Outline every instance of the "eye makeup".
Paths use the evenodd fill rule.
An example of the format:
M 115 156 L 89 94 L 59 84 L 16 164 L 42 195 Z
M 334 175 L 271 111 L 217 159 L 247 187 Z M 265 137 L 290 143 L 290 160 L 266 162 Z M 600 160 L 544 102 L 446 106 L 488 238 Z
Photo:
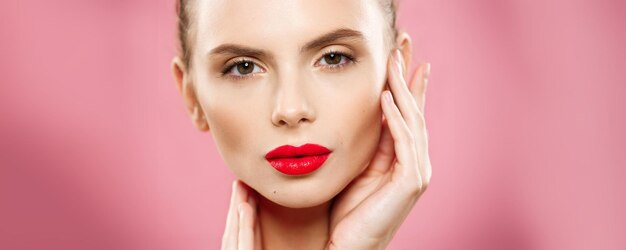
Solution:
M 221 77 L 228 77 L 237 80 L 239 80 L 251 77 L 257 74 L 257 73 L 261 73 L 265 72 L 265 69 L 252 60 L 247 58 L 236 58 L 238 59 L 232 60 L 225 65 L 221 71 Z
M 314 66 L 322 68 L 323 70 L 334 71 L 339 70 L 344 67 L 358 62 L 354 55 L 350 53 L 338 51 L 339 50 L 330 50 L 324 53 L 315 63 Z
M 230 60 L 224 65 L 220 71 L 220 76 L 234 80 L 244 80 L 253 77 L 258 74 L 266 72 L 266 69 L 260 65 L 260 63 L 255 62 L 256 60 L 249 57 L 240 57 Z M 326 72 L 336 72 L 341 70 L 346 67 L 359 62 L 354 54 L 337 48 L 331 48 L 326 50 L 323 54 L 316 58 L 312 66 Z

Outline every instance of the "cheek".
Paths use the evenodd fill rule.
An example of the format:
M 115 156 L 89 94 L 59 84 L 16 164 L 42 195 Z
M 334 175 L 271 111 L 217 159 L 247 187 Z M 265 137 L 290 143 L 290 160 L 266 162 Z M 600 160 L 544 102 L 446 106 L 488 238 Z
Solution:
M 239 110 L 235 107 L 228 105 L 220 104 L 222 105 L 208 105 L 205 112 L 208 120 L 211 132 L 216 141 L 221 144 L 223 149 L 228 150 L 234 150 L 240 147 L 237 142 L 241 142 L 242 138 L 246 137 L 246 132 L 245 123 L 240 122 L 240 116 L 237 115 Z
M 379 138 L 382 115 L 382 111 L 380 107 L 379 93 L 368 91 L 355 96 L 346 108 L 345 117 L 344 119 L 346 122 L 342 124 L 341 131 L 348 131 L 344 133 L 340 137 L 348 150 L 347 155 L 352 159 L 359 159 L 360 164 L 364 164 L 367 159 L 373 152 L 373 150 L 377 144 Z
M 338 101 L 332 105 L 327 107 L 329 118 L 334 124 L 335 130 L 332 132 L 343 150 L 343 158 L 344 163 L 350 165 L 350 168 L 344 168 L 352 175 L 359 173 L 370 159 L 374 153 L 380 137 L 380 133 L 382 116 L 382 110 L 380 104 L 380 95 L 385 82 L 383 71 L 369 70 L 362 70 L 346 76 L 344 80 L 346 87 L 338 89 L 339 96 L 333 98 Z
M 244 102 L 234 102 L 231 100 L 244 100 L 247 98 L 235 98 L 238 96 L 223 94 L 204 98 L 202 104 L 209 126 L 210 131 L 217 146 L 225 161 L 228 163 L 229 159 L 237 159 L 231 156 L 241 154 L 253 154 L 250 141 L 254 136 L 254 128 L 263 118 L 259 116 L 259 112 L 250 112 L 249 105 Z M 234 166 L 238 164 L 228 164 L 230 166 Z

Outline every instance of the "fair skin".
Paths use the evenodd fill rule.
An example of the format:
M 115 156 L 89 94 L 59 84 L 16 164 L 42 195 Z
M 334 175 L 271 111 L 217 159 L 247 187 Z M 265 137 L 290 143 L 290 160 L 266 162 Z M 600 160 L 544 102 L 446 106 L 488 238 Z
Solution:
M 230 0 L 226 1 L 197 1 L 192 56 L 188 66 L 178 56 L 173 60 L 172 67 L 177 85 L 193 122 L 201 131 L 210 131 L 224 160 L 241 181 L 235 181 L 222 245 L 222 249 L 382 249 L 387 245 L 429 183 L 431 172 L 423 110 L 429 64 L 420 65 L 408 84 L 404 79 L 411 60 L 411 42 L 407 33 L 401 33 L 395 41 L 390 41 L 384 14 L 377 0 L 365 1 L 263 1 L 250 5 L 249 1 Z M 270 149 L 287 144 L 297 146 L 306 143 L 320 144 L 334 151 L 321 168 L 305 176 L 288 176 L 274 170 L 263 157 Z

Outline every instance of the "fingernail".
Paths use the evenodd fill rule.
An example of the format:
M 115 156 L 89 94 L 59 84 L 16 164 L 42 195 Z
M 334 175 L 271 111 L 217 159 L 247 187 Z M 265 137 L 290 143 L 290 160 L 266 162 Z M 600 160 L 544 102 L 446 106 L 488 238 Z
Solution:
M 237 189 L 237 180 L 234 180 L 232 184 L 232 192 L 234 193 Z
M 397 68 L 400 75 L 404 75 L 403 68 L 404 70 L 404 62 L 401 53 L 399 49 L 396 49 L 395 52 L 395 59 Z
M 430 63 L 426 63 L 423 77 L 427 80 L 430 75 L 431 64 Z

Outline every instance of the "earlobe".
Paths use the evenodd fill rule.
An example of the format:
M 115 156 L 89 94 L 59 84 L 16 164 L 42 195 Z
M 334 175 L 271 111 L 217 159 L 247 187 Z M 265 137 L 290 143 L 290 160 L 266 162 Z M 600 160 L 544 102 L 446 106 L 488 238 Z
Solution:
M 409 72 L 408 67 L 410 67 L 412 58 L 412 42 L 411 38 L 409 34 L 405 32 L 400 32 L 396 40 L 396 45 L 402 55 L 404 63 L 404 66 L 403 71 L 405 75 L 403 76 L 406 78 L 408 77 L 407 72 Z
M 209 129 L 208 123 L 205 118 L 204 114 L 195 94 L 194 87 L 190 80 L 184 64 L 181 59 L 177 55 L 172 61 L 171 66 L 176 86 L 183 99 L 185 106 L 187 112 L 195 126 L 201 131 L 208 131 Z
M 208 122 L 207 121 L 201 108 L 197 104 L 191 114 L 192 118 L 193 121 L 198 130 L 205 132 L 209 130 Z

